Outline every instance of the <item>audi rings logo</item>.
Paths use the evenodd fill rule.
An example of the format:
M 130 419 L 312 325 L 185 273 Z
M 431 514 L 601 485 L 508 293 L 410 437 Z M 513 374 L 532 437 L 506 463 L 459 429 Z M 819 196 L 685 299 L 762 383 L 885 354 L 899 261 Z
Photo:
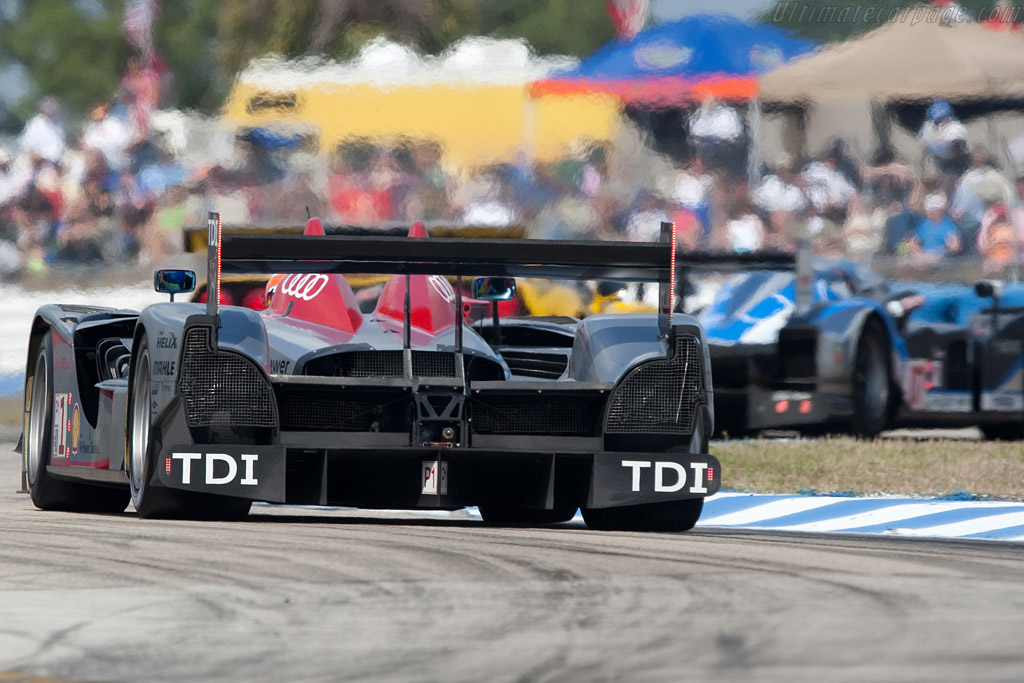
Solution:
M 289 275 L 281 282 L 280 291 L 284 294 L 292 296 L 294 298 L 309 301 L 316 297 L 323 289 L 326 285 L 328 281 L 328 276 L 323 274 L 300 274 L 296 275 Z
M 432 288 L 443 298 L 446 303 L 450 303 L 454 301 L 456 297 L 454 290 L 448 281 L 443 277 L 439 275 L 432 275 L 427 279 Z

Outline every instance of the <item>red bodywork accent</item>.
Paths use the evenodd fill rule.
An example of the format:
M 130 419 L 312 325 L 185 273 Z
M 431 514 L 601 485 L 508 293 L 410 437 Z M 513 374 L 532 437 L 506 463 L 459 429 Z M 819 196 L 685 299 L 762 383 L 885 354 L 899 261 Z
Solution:
M 337 274 L 290 274 L 283 277 L 278 284 L 268 312 L 281 316 L 300 319 L 354 334 L 364 322 L 354 293 L 345 277 Z M 304 235 L 325 235 L 320 218 L 310 218 L 305 225 Z
M 412 327 L 435 335 L 441 331 L 450 327 L 454 327 L 457 317 L 455 309 L 455 294 L 453 288 L 444 277 L 436 275 L 411 275 L 410 280 L 410 319 Z M 385 285 L 378 300 L 374 315 L 379 318 L 387 318 L 404 323 L 406 275 L 396 275 L 391 277 Z M 408 237 L 427 238 L 428 234 L 422 222 L 416 222 L 411 225 Z
M 265 313 L 308 322 L 353 334 L 358 331 L 364 319 L 353 291 L 343 275 L 290 274 L 273 276 L 267 287 L 273 290 L 272 304 Z M 458 316 L 455 307 L 455 292 L 446 278 L 436 275 L 411 275 L 410 280 L 410 316 L 414 345 L 431 343 L 429 338 L 453 326 Z M 387 328 L 400 333 L 404 325 L 405 275 L 395 275 L 388 280 L 381 292 L 373 315 Z M 499 316 L 518 315 L 520 306 L 517 299 L 498 303 Z M 306 224 L 303 235 L 320 236 L 325 234 L 320 218 L 310 218 Z M 483 311 L 490 317 L 491 303 L 471 299 L 468 290 L 464 290 L 463 303 Z M 408 237 L 429 238 L 425 224 L 417 221 L 410 226 Z

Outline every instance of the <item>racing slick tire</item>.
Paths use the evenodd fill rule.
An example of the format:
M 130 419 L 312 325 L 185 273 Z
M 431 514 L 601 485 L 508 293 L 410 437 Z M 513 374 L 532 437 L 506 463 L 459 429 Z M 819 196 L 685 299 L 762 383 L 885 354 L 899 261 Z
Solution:
M 551 509 L 528 509 L 499 507 L 487 505 L 480 505 L 479 510 L 484 523 L 497 526 L 542 526 L 566 522 L 573 518 L 578 508 L 574 506 L 561 505 Z
M 152 369 L 147 337 L 143 334 L 139 339 L 129 387 L 127 430 L 127 465 L 131 500 L 139 516 L 145 518 L 240 520 L 247 516 L 251 506 L 251 500 L 185 492 L 152 485 L 153 463 L 150 435 L 153 420 L 152 409 Z
M 855 436 L 863 438 L 873 438 L 886 429 L 891 418 L 894 392 L 885 350 L 887 346 L 885 334 L 876 322 L 868 322 L 858 341 L 852 379 L 854 410 L 849 429 Z
M 54 399 L 53 344 L 51 334 L 48 330 L 40 341 L 32 373 L 26 380 L 26 399 L 29 415 L 24 448 L 26 476 L 31 500 L 39 509 L 84 512 L 116 513 L 123 512 L 127 506 L 129 498 L 127 491 L 116 488 L 84 484 L 58 479 L 47 471 L 52 447 Z
M 979 425 L 981 432 L 987 440 L 1012 441 L 1024 440 L 1024 423 L 1008 423 L 986 424 Z
M 589 528 L 604 531 L 635 531 L 680 532 L 692 529 L 699 519 L 703 508 L 703 497 L 684 500 L 641 505 L 607 508 L 582 509 L 583 518 Z

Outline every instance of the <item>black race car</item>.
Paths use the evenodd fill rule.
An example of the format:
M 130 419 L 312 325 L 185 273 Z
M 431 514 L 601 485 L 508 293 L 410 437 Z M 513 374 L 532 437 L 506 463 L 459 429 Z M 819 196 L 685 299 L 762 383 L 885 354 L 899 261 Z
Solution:
M 328 237 L 314 218 L 303 235 L 222 235 L 219 217 L 213 214 L 209 229 L 209 284 L 218 292 L 221 273 L 277 273 L 269 309 L 219 306 L 219 293 L 204 304 L 168 301 L 137 312 L 89 306 L 50 305 L 40 308 L 31 326 L 25 390 L 24 481 L 34 503 L 44 509 L 120 511 L 131 500 L 140 516 L 241 518 L 253 501 L 374 508 L 449 509 L 478 505 L 485 522 L 546 523 L 570 519 L 579 507 L 591 528 L 684 530 L 695 525 L 705 497 L 718 491 L 722 469 L 707 448 L 714 425 L 710 368 L 704 334 L 694 318 L 674 314 L 668 288 L 659 313 L 591 317 L 581 322 L 497 318 L 471 327 L 463 311 L 461 277 L 473 278 L 473 298 L 492 302 L 511 297 L 517 276 L 669 282 L 675 257 L 669 244 L 546 242 L 523 240 L 427 239 L 422 225 L 414 225 L 409 237 Z M 392 273 L 371 313 L 363 314 L 343 273 Z M 195 288 L 192 271 L 158 271 L 157 291 L 185 292 Z

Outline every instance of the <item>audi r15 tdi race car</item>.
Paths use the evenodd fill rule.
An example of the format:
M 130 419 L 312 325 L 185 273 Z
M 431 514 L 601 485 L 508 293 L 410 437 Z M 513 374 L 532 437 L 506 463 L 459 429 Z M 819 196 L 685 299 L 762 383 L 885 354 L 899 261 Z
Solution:
M 704 499 L 720 487 L 721 467 L 707 449 L 714 427 L 711 376 L 704 333 L 691 316 L 673 315 L 674 232 L 661 244 L 454 239 L 428 239 L 420 223 L 405 237 L 327 237 L 317 219 L 310 219 L 305 235 L 223 235 L 219 215 L 210 214 L 208 281 L 216 293 L 222 273 L 283 273 L 266 311 L 219 305 L 219 293 L 202 304 L 172 300 L 196 285 L 192 271 L 157 271 L 155 287 L 173 298 L 138 312 L 85 306 L 49 305 L 39 309 L 32 324 L 27 367 L 23 446 L 24 482 L 34 504 L 43 509 L 121 511 L 130 500 L 141 517 L 242 518 L 253 502 L 400 509 L 453 509 L 477 505 L 485 521 L 495 523 L 550 523 L 570 519 L 580 507 L 587 525 L 601 529 L 686 530 L 697 522 Z M 462 277 L 471 277 L 473 298 L 492 302 L 512 297 L 515 276 L 660 282 L 666 285 L 658 313 L 596 316 L 580 321 L 493 318 L 471 326 L 463 313 Z M 391 273 L 372 313 L 361 313 L 344 273 Z
M 713 370 L 718 429 L 732 435 L 773 428 L 804 430 L 838 429 L 869 437 L 893 426 L 978 426 L 989 438 L 1024 439 L 1024 286 L 983 282 L 974 287 L 963 285 L 928 285 L 887 282 L 865 266 L 843 260 L 812 258 L 805 252 L 786 267 L 730 275 L 698 317 L 707 334 Z

